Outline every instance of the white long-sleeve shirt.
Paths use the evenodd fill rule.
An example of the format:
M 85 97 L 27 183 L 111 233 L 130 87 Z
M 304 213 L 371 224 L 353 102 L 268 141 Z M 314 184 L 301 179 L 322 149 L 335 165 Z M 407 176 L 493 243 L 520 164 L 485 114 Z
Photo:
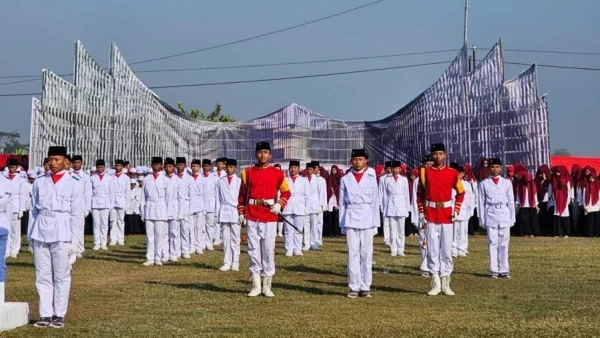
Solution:
M 556 203 L 557 203 L 554 197 L 552 183 L 549 184 L 548 189 L 548 210 L 549 208 L 554 207 L 554 216 L 569 217 L 570 215 L 568 205 L 574 198 L 574 190 L 572 187 L 570 182 L 567 182 L 567 187 L 568 191 L 567 195 L 566 204 L 564 207 L 564 211 L 561 216 L 559 212 L 559 208 L 556 207 Z
M 468 182 L 462 179 L 462 182 L 465 193 L 464 199 L 460 209 L 460 211 L 456 218 L 460 221 L 464 221 L 469 219 L 473 215 L 475 207 L 474 203 L 475 199 L 475 193 L 472 189 L 472 185 Z M 455 199 L 456 195 L 456 191 L 452 189 L 452 207 L 454 208 Z
M 294 179 L 291 177 L 286 177 L 290 191 L 291 196 L 286 206 L 282 212 L 283 215 L 308 215 L 310 210 L 309 209 L 309 201 L 311 197 L 309 184 L 308 179 L 297 174 Z
M 237 223 L 239 218 L 237 209 L 238 203 L 238 198 L 241 185 L 241 179 L 235 174 L 231 176 L 231 182 L 229 182 L 229 176 L 224 176 L 220 178 L 217 184 L 217 197 L 215 213 L 216 219 L 218 223 Z
M 141 193 L 142 191 L 140 187 L 136 185 L 130 192 L 130 199 L 129 208 L 125 210 L 127 215 L 137 214 L 141 214 Z
M 380 221 L 378 187 L 376 176 L 374 170 L 366 170 L 358 183 L 352 171 L 345 175 L 340 182 L 340 191 L 339 218 L 340 228 L 367 229 L 377 228 L 381 226 Z
M 407 217 L 411 206 L 410 201 L 410 191 L 407 179 L 401 175 L 396 176 L 388 175 L 381 178 L 379 185 L 379 193 L 380 203 L 383 209 L 383 213 L 384 217 Z
M 12 215 L 12 200 L 13 186 L 5 176 L 0 175 L 0 227 L 4 228 L 10 232 Z
M 516 221 L 514 196 L 512 182 L 502 177 L 498 177 L 498 184 L 494 183 L 491 176 L 479 183 L 479 200 L 478 211 L 479 221 L 482 226 L 488 228 L 499 228 L 512 227 Z

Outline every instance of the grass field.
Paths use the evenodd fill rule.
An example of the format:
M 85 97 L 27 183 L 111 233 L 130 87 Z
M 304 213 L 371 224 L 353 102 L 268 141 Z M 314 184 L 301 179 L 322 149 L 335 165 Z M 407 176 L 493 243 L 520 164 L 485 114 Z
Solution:
M 600 336 L 600 240 L 578 238 L 560 239 L 548 238 L 512 238 L 510 257 L 512 280 L 493 280 L 487 276 L 488 265 L 485 236 L 470 238 L 470 257 L 456 260 L 452 283 L 456 296 L 426 296 L 431 281 L 420 276 L 418 248 L 416 238 L 408 238 L 406 257 L 390 257 L 380 238 L 376 238 L 372 299 L 349 299 L 345 297 L 347 291 L 345 238 L 326 239 L 323 252 L 309 252 L 303 257 L 284 257 L 282 243 L 277 246 L 277 272 L 273 282 L 276 298 L 269 299 L 265 297 L 249 298 L 245 296 L 251 286 L 247 255 L 242 252 L 240 272 L 220 272 L 222 252 L 214 251 L 185 261 L 160 267 L 142 267 L 145 252 L 143 236 L 127 237 L 127 246 L 112 248 L 107 252 L 88 251 L 85 258 L 75 262 L 69 308 L 64 329 L 36 328 L 30 325 L 0 335 L 4 337 L 267 337 L 499 337 L 583 337 Z M 38 319 L 38 308 L 31 254 L 22 252 L 17 261 L 8 259 L 7 301 L 29 301 L 32 306 L 32 319 Z

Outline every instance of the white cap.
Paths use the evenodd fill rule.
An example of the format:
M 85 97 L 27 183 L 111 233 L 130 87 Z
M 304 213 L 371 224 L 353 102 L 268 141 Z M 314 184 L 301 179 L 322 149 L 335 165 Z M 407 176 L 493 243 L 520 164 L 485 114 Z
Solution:
M 137 173 L 137 169 L 135 168 L 131 168 L 131 169 L 127 171 L 130 173 Z
M 31 178 L 37 178 L 38 174 L 38 173 L 35 169 L 31 169 L 27 171 L 27 176 Z
M 131 184 L 137 184 L 137 180 L 135 178 L 131 178 L 130 181 Z
M 137 173 L 143 173 L 145 169 L 143 166 L 136 166 L 135 169 Z
M 90 170 L 95 172 L 96 171 L 96 167 L 94 166 L 92 166 Z
M 137 178 L 137 181 L 141 181 L 140 182 L 144 180 L 144 177 L 141 176 Z
M 124 174 L 128 174 L 128 169 L 124 168 L 122 170 L 123 175 Z

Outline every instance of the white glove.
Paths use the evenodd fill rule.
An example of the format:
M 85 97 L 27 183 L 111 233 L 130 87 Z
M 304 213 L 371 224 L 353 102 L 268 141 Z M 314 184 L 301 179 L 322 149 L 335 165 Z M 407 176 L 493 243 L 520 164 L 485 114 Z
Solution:
M 86 219 L 89 215 L 90 213 L 87 209 L 84 213 L 84 217 L 86 217 Z
M 327 207 L 326 206 L 322 206 L 320 212 L 322 213 L 327 210 Z
M 277 203 L 276 204 L 272 206 L 270 212 L 273 214 L 277 215 L 281 213 L 281 208 L 282 210 L 281 204 Z
M 341 227 L 341 233 L 342 235 L 346 235 L 346 231 L 345 227 Z
M 241 216 L 240 214 L 238 220 L 239 224 L 244 224 L 246 220 L 246 217 L 242 214 Z
M 22 212 L 24 211 L 20 211 L 18 215 L 19 220 L 21 218 L 22 218 L 24 213 Z
M 305 209 L 305 215 L 309 215 L 310 213 L 310 209 L 306 208 L 308 209 Z
M 141 221 L 144 222 L 145 220 L 143 216 L 141 216 Z
M 419 216 L 420 224 L 423 225 L 427 223 L 426 219 L 424 215 L 425 214 L 419 214 Z
M 379 206 L 381 207 L 379 209 L 382 214 L 384 209 L 383 206 Z
M 68 254 L 69 256 L 74 255 L 77 253 L 77 247 L 75 245 L 71 244 L 70 244 L 68 248 Z
M 452 221 L 453 223 L 457 221 L 457 217 L 456 212 L 453 212 L 452 217 Z
M 28 251 L 33 254 L 34 253 L 33 246 L 33 241 L 29 241 L 28 246 Z

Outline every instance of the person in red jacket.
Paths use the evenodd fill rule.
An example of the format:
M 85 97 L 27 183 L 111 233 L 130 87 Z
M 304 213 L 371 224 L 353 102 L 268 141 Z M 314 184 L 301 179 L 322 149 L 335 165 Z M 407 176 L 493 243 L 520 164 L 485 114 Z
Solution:
M 258 142 L 255 151 L 257 164 L 247 168 L 241 172 L 242 183 L 240 189 L 238 199 L 238 207 L 239 221 L 242 225 L 247 222 L 246 230 L 248 245 L 247 249 L 250 259 L 249 267 L 253 278 L 253 286 L 248 296 L 252 298 L 261 294 L 261 276 L 263 277 L 262 292 L 266 297 L 274 297 L 271 287 L 272 279 L 275 273 L 275 245 L 277 226 L 279 215 L 286 205 L 290 197 L 290 190 L 283 172 L 269 164 L 272 157 L 271 148 L 269 142 Z M 279 192 L 279 200 L 276 200 Z
M 432 277 L 432 288 L 427 294 L 434 296 L 441 292 L 451 296 L 455 294 L 450 288 L 450 276 L 453 270 L 452 252 L 453 232 L 453 223 L 459 213 L 464 197 L 464 189 L 457 171 L 445 165 L 446 154 L 444 144 L 436 143 L 431 146 L 431 153 L 434 162 L 433 166 L 421 168 L 417 196 L 418 210 L 420 219 L 426 231 L 427 249 L 427 265 Z M 452 189 L 456 190 L 454 209 L 452 205 Z

